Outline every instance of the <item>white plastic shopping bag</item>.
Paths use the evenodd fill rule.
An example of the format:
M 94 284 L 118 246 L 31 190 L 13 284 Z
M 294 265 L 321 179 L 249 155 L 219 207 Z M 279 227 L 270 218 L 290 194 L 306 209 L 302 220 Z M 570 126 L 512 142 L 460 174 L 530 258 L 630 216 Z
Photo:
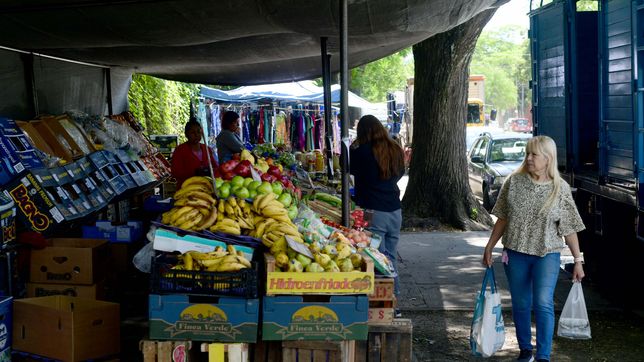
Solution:
M 473 355 L 480 357 L 490 357 L 503 346 L 505 339 L 505 331 L 501 307 L 501 299 L 496 287 L 496 283 L 493 268 L 489 266 L 486 270 L 480 293 L 476 301 L 470 336 L 470 343 Z M 491 290 L 486 290 L 489 283 Z
M 559 319 L 557 336 L 575 339 L 591 339 L 591 331 L 584 297 L 581 282 L 574 282 L 566 301 Z

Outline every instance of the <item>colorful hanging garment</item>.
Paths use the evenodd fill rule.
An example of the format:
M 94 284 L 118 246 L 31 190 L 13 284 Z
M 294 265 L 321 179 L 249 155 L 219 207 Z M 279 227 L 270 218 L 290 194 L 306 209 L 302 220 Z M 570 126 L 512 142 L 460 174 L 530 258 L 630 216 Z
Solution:
M 287 117 L 285 112 L 281 111 L 277 114 L 277 115 L 275 119 L 275 126 L 276 130 L 275 143 L 278 144 L 284 144 L 287 135 L 286 134 L 286 119 Z

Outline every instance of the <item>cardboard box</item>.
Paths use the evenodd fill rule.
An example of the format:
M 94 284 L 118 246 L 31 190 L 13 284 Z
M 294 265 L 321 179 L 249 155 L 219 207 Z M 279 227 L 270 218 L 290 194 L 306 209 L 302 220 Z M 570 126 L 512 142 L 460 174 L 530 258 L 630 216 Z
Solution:
M 259 316 L 259 299 L 201 297 L 193 298 L 183 294 L 167 295 L 158 295 L 150 294 L 149 299 L 149 333 L 151 339 L 172 340 L 186 340 L 220 342 L 245 342 L 254 343 L 257 339 Z
M 88 195 L 84 193 L 82 189 L 76 184 L 74 179 L 65 166 L 59 166 L 61 167 L 51 168 L 49 170 L 52 176 L 58 183 L 61 188 L 66 192 L 79 215 L 83 216 L 87 215 L 96 210 L 88 198 Z
M 4 193 L 0 193 L 0 250 L 8 243 L 16 239 L 16 222 L 15 224 L 16 211 L 15 204 L 9 194 L 5 191 Z
M 104 174 L 104 173 L 97 169 L 88 157 L 84 157 L 75 162 L 81 166 L 88 188 L 95 187 L 95 193 L 99 195 L 105 201 L 105 205 L 115 197 L 115 193 Z
M 143 226 L 141 221 L 128 221 L 126 225 L 112 225 L 112 221 L 97 221 L 94 226 L 82 226 L 83 238 L 100 239 L 105 239 L 115 243 L 123 242 L 128 243 L 140 240 L 143 235 Z
M 71 163 L 64 166 L 71 177 L 74 189 L 79 190 L 81 195 L 85 196 L 90 203 L 93 211 L 100 209 L 108 204 L 107 202 L 90 177 L 88 177 L 78 161 Z
M 105 297 L 105 290 L 104 282 L 100 282 L 95 284 L 89 285 L 61 284 L 39 283 L 33 283 L 29 282 L 27 285 L 27 297 L 31 298 L 34 297 L 42 297 L 46 296 L 59 295 L 82 298 L 101 300 Z
M 49 235 L 59 227 L 63 222 L 76 218 L 80 216 L 66 192 L 59 187 L 57 182 L 49 172 L 45 169 L 38 169 L 27 173 L 19 179 L 14 180 L 7 185 L 6 189 L 13 200 L 14 200 L 17 214 L 17 220 L 24 225 L 28 229 Z M 53 186 L 44 187 L 45 183 Z
M 12 327 L 13 297 L 4 296 L 0 298 L 0 361 L 11 361 L 12 333 Z
M 34 125 L 29 122 L 21 121 L 16 121 L 16 125 L 17 124 L 34 147 L 47 154 L 48 155 L 54 155 L 54 152 L 49 145 L 34 126 Z
M 120 149 L 116 151 L 115 155 L 124 167 L 134 180 L 138 186 L 144 186 L 151 183 L 156 181 L 156 179 L 152 173 L 139 158 L 138 155 L 132 154 Z
M 126 186 L 126 189 L 133 189 L 139 186 L 138 185 L 132 176 L 129 169 L 116 157 L 116 155 L 111 152 L 107 151 L 102 151 L 104 155 L 108 161 L 116 171 L 123 182 Z
M 65 238 L 48 239 L 49 246 L 38 250 L 32 250 L 30 266 L 30 282 L 65 284 L 81 284 L 90 285 L 104 279 L 107 271 L 109 260 L 109 249 L 106 240 L 98 239 Z
M 120 317 L 118 304 L 88 299 L 60 296 L 42 297 L 16 300 L 14 304 L 13 349 L 63 361 L 82 361 L 116 355 L 120 352 Z
M 43 164 L 38 154 L 22 131 L 13 120 L 0 117 L 0 185 L 5 185 L 26 169 L 43 167 Z
M 95 151 L 97 151 L 93 143 L 83 129 L 76 124 L 67 114 L 63 114 L 47 121 L 47 125 L 55 134 L 62 134 L 70 145 L 72 146 L 74 154 L 79 154 L 86 155 Z
M 373 262 L 370 258 L 365 257 L 362 271 L 343 272 L 304 273 L 290 272 L 281 272 L 275 265 L 275 258 L 270 254 L 266 253 L 264 254 L 266 265 L 267 274 L 266 291 L 266 295 L 291 294 L 301 295 L 306 294 L 369 294 L 373 292 L 374 288 L 374 267 Z
M 263 301 L 262 340 L 366 340 L 368 333 L 368 299 L 366 295 L 353 295 L 349 296 L 327 296 L 325 300 L 319 296 L 265 296 Z
M 115 195 L 119 195 L 128 190 L 129 186 L 121 179 L 120 174 L 107 157 L 108 151 L 97 151 L 88 156 L 90 161 L 96 169 L 98 174 L 95 176 L 104 178 L 105 180 L 110 186 Z
M 54 117 L 50 117 L 43 119 L 30 121 L 30 123 L 35 129 L 41 137 L 47 144 L 53 153 L 53 155 L 69 162 L 73 161 L 73 157 L 81 157 L 83 154 L 74 154 L 72 151 L 72 147 L 67 141 L 65 137 L 61 134 L 58 135 L 53 132 L 51 128 L 47 126 L 47 121 L 52 120 Z

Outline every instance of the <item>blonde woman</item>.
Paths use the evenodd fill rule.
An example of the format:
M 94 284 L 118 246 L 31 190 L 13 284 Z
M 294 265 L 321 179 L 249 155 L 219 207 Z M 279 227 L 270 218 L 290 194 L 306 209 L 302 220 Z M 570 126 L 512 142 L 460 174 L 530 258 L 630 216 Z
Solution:
M 553 296 L 560 268 L 560 252 L 564 247 L 563 238 L 574 256 L 573 281 L 580 282 L 584 276 L 583 261 L 580 252 L 577 233 L 585 228 L 573 200 L 570 187 L 559 175 L 555 142 L 548 136 L 537 136 L 530 139 L 526 146 L 526 155 L 521 165 L 504 183 L 492 212 L 498 219 L 494 226 L 483 255 L 483 265 L 492 266 L 492 250 L 501 237 L 504 248 L 502 258 L 509 285 L 512 302 L 512 314 L 515 325 L 520 352 L 518 361 L 534 361 L 531 339 L 531 311 L 534 310 L 536 325 L 536 361 L 549 361 L 554 330 L 554 305 Z

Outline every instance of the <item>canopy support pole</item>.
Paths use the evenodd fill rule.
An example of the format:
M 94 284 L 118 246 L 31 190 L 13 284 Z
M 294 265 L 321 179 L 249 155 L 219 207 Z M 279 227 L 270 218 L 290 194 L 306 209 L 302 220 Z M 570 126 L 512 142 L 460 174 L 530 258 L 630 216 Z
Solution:
M 332 180 L 334 177 L 333 162 L 333 152 L 332 147 L 333 143 L 332 110 L 331 87 L 330 56 L 328 53 L 328 37 L 321 37 L 321 50 L 323 82 L 324 108 L 325 132 L 325 147 L 327 163 L 327 176 L 328 180 Z
M 340 0 L 340 27 L 339 31 L 340 37 L 340 63 L 341 85 L 341 113 L 341 159 L 342 183 L 342 223 L 345 227 L 349 227 L 350 202 L 349 191 L 349 173 L 348 144 L 345 144 L 345 140 L 348 140 L 348 124 L 349 120 L 348 103 L 348 79 L 349 75 L 348 68 L 348 0 Z

